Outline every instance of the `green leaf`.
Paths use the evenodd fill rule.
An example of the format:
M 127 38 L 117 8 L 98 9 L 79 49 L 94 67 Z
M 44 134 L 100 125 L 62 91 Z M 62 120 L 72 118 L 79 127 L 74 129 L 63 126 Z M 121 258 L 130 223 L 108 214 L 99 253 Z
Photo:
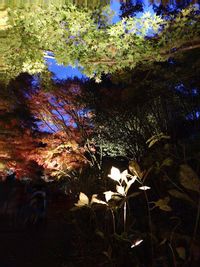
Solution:
M 105 236 L 103 232 L 98 230 L 94 233 L 96 233 L 96 236 L 97 234 L 100 238 L 105 239 Z
M 151 147 L 156 143 L 162 139 L 170 139 L 170 136 L 165 135 L 162 133 L 155 135 L 148 139 L 146 142 L 147 143 L 149 148 Z
M 181 185 L 185 187 L 186 189 L 194 191 L 198 193 L 200 193 L 200 180 L 198 176 L 194 170 L 188 165 L 187 164 L 183 164 L 179 166 L 181 167 L 180 168 L 179 177 Z
M 167 158 L 162 162 L 161 167 L 164 166 L 171 166 L 173 164 L 173 160 L 171 158 Z
M 129 198 L 135 197 L 141 194 L 141 192 L 135 192 L 127 196 L 127 200 Z
M 160 208 L 161 210 L 170 212 L 171 210 L 172 212 L 172 209 L 168 204 L 170 200 L 170 198 L 168 197 L 166 197 L 162 199 L 157 200 L 159 201 L 154 202 L 155 206 Z
M 174 197 L 182 200 L 185 200 L 193 204 L 195 204 L 195 202 L 186 194 L 179 191 L 175 189 L 170 189 L 172 190 L 168 190 L 168 193 Z

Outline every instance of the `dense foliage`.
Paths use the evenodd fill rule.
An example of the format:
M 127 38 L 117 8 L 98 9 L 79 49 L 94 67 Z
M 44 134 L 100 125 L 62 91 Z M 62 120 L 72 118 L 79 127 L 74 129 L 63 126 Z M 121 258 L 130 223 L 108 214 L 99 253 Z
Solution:
M 164 61 L 172 55 L 181 52 L 199 47 L 199 11 L 192 8 L 185 9 L 174 15 L 159 16 L 154 14 L 146 13 L 139 17 L 132 17 L 124 18 L 113 25 L 108 19 L 110 11 L 103 10 L 100 17 L 96 17 L 95 13 L 88 9 L 81 9 L 71 4 L 67 5 L 48 5 L 47 7 L 31 6 L 1 11 L 5 22 L 1 32 L 2 40 L 1 51 L 2 57 L 1 69 L 10 77 L 15 77 L 21 72 L 28 72 L 31 74 L 42 72 L 46 69 L 44 56 L 49 56 L 48 51 L 52 52 L 59 63 L 64 65 L 79 66 L 88 77 L 95 77 L 98 82 L 102 73 L 111 73 L 128 68 L 132 69 L 141 64 L 146 64 L 157 61 Z
M 63 195 L 71 194 L 76 206 L 69 214 L 64 210 L 64 219 L 68 221 L 73 232 L 72 253 L 71 266 L 95 266 L 98 259 L 98 266 L 179 267 L 186 266 L 191 267 L 199 266 L 200 256 L 199 224 L 200 220 L 200 156 L 199 152 L 200 76 L 200 14 L 197 8 L 191 7 L 180 11 L 179 7 L 173 10 L 168 6 L 154 6 L 155 14 L 145 13 L 137 17 L 135 12 L 144 8 L 138 0 L 134 6 L 131 1 L 121 3 L 121 20 L 114 24 L 108 16 L 113 12 L 105 6 L 107 1 L 103 1 L 101 7 L 83 7 L 81 0 L 78 5 L 56 1 L 45 5 L 5 5 L 0 11 L 0 26 L 1 48 L 0 70 L 1 74 L 0 109 L 0 171 L 5 172 L 11 166 L 17 171 L 18 177 L 28 176 L 35 179 L 37 169 L 43 170 L 47 178 L 53 178 L 60 181 L 52 184 L 59 187 L 62 183 Z M 59 81 L 52 80 L 45 61 L 50 57 L 55 58 L 58 63 L 78 67 L 91 79 Z

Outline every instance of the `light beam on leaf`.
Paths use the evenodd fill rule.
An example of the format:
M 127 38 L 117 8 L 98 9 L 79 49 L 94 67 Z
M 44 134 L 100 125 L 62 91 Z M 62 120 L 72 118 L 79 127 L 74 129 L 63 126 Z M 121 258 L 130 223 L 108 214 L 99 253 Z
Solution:
M 117 192 L 122 195 L 125 195 L 125 190 L 123 186 L 121 186 L 117 185 L 116 188 Z
M 79 197 L 78 203 L 75 204 L 75 206 L 80 207 L 82 207 L 86 205 L 89 205 L 89 199 L 88 198 L 84 193 L 80 192 Z
M 126 170 L 121 173 L 121 178 L 123 182 L 124 180 L 127 185 L 128 180 L 127 179 L 128 171 Z
M 114 180 L 118 182 L 119 182 L 121 178 L 121 174 L 119 169 L 115 167 L 112 167 L 111 169 L 111 173 L 107 176 Z
M 126 194 L 133 183 L 134 183 L 137 178 L 137 176 L 133 176 L 133 178 L 127 182 L 126 188 L 125 190 Z
M 115 193 L 111 191 L 106 191 L 105 193 L 104 191 L 105 198 L 107 202 L 110 200 Z
M 93 194 L 91 200 L 91 204 L 94 203 L 100 204 L 107 205 L 107 203 L 97 198 L 97 194 Z

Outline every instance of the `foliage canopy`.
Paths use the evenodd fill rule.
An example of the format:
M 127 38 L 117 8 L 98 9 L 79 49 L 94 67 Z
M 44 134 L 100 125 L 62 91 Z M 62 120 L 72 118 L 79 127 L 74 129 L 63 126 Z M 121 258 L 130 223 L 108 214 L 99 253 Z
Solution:
M 20 72 L 28 72 L 32 74 L 44 72 L 46 70 L 45 59 L 53 55 L 60 64 L 69 65 L 79 67 L 89 77 L 95 77 L 98 82 L 103 74 L 114 73 L 127 68 L 133 69 L 136 65 L 146 64 L 157 61 L 164 61 L 177 52 L 193 49 L 199 47 L 200 23 L 199 24 L 200 16 L 199 11 L 192 8 L 185 9 L 176 15 L 161 17 L 154 14 L 145 13 L 140 17 L 131 17 L 125 18 L 113 25 L 109 19 L 111 12 L 108 8 L 103 8 L 100 14 L 95 13 L 93 9 L 79 8 L 71 4 L 66 5 L 55 5 L 51 4 L 46 7 L 38 6 L 24 6 L 20 8 L 12 9 L 8 9 L 1 11 L 1 19 L 3 22 L 0 33 L 2 41 L 1 50 L 1 70 L 8 76 L 13 77 L 17 76 Z

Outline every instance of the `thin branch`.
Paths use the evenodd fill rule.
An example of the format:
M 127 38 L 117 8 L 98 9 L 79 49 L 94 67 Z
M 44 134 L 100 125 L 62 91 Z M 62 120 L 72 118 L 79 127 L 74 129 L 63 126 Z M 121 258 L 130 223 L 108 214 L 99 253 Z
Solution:
M 168 56 L 168 57 L 172 56 L 177 53 L 180 52 L 188 51 L 191 50 L 195 49 L 200 48 L 200 44 L 195 44 L 197 45 L 183 46 L 182 46 L 178 48 L 175 47 L 173 48 L 169 51 L 159 54 L 162 56 Z M 117 61 L 115 60 L 100 60 L 98 61 L 88 61 L 89 63 L 97 65 L 102 64 L 113 65 L 117 63 Z M 121 62 L 131 63 L 134 61 L 126 60 L 121 60 Z M 151 56 L 152 57 L 148 57 L 143 60 L 151 59 L 153 57 Z M 173 50 L 174 48 L 174 51 L 171 50 Z
M 184 46 L 178 48 L 172 52 L 169 53 L 169 51 L 166 53 L 160 55 L 165 55 L 170 56 L 175 54 L 175 53 L 187 51 L 195 49 L 200 48 L 200 44 L 195 44 L 197 45 L 192 45 L 188 46 L 184 47 L 186 46 L 182 47 Z

